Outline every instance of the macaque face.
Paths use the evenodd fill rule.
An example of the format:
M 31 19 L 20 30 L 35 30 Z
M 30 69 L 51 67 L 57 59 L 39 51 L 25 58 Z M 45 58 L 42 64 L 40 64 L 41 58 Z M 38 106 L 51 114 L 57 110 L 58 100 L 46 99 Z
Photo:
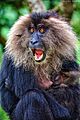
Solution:
M 49 28 L 48 26 L 42 23 L 36 25 L 36 26 L 32 23 L 31 23 L 28 28 L 28 31 L 31 36 L 31 39 L 29 41 L 29 47 L 31 50 L 33 54 L 34 60 L 39 63 L 46 59 L 46 49 L 44 37 L 48 32 Z
M 8 42 L 7 40 L 6 50 L 9 56 L 13 58 L 16 66 L 20 66 L 22 64 L 25 66 L 35 66 L 35 64 L 46 64 L 50 62 L 51 61 L 55 68 L 55 64 L 57 64 L 61 61 L 58 59 L 62 59 L 62 57 L 70 58 L 72 59 L 74 52 L 75 45 L 74 42 L 76 38 L 74 33 L 72 32 L 71 28 L 66 22 L 62 21 L 55 17 L 52 13 L 47 13 L 47 12 L 45 13 L 34 13 L 28 16 L 24 16 L 19 19 L 12 27 L 10 32 Z

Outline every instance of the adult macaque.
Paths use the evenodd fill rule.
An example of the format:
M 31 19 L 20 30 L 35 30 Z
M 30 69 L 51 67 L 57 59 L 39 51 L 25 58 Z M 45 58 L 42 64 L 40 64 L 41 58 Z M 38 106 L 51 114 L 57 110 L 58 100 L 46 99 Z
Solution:
M 79 71 L 79 67 L 77 63 L 75 61 L 75 43 L 76 37 L 71 28 L 66 22 L 61 20 L 56 16 L 54 12 L 47 12 L 43 13 L 33 13 L 27 16 L 26 15 L 21 17 L 20 18 L 13 26 L 10 31 L 8 40 L 6 44 L 5 53 L 0 75 L 1 93 L 1 104 L 4 109 L 9 115 L 11 119 L 12 120 L 80 120 L 80 91 L 79 87 L 78 80 L 80 74 Z

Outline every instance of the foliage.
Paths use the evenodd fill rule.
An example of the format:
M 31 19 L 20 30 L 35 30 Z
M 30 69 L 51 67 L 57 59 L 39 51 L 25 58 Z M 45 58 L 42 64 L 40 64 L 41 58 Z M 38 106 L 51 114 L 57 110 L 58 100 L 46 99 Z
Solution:
M 3 56 L 1 44 L 0 47 L 0 64 L 1 66 L 2 56 Z
M 9 120 L 9 117 L 8 116 L 0 106 L 0 120 Z
M 77 33 L 78 37 L 80 37 L 80 26 L 79 25 L 80 25 L 80 11 L 74 11 L 72 16 L 71 24 L 75 32 Z M 80 38 L 79 38 L 80 39 Z
M 76 41 L 76 51 L 77 63 L 80 64 L 80 41 Z

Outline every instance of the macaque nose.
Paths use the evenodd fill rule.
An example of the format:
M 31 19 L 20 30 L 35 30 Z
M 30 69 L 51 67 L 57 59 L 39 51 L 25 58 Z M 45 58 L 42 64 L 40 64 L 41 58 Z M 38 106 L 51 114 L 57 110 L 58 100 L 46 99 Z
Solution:
M 38 43 L 38 40 L 32 39 L 31 42 L 32 45 L 34 45 Z

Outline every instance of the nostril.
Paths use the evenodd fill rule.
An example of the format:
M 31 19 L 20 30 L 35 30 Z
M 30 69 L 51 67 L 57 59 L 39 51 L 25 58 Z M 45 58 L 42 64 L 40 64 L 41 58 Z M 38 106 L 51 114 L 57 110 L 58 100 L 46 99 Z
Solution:
M 31 44 L 33 44 L 33 41 L 31 41 Z
M 31 41 L 31 44 L 37 44 L 39 42 L 37 41 Z
M 38 41 L 35 41 L 34 44 L 38 43 Z

